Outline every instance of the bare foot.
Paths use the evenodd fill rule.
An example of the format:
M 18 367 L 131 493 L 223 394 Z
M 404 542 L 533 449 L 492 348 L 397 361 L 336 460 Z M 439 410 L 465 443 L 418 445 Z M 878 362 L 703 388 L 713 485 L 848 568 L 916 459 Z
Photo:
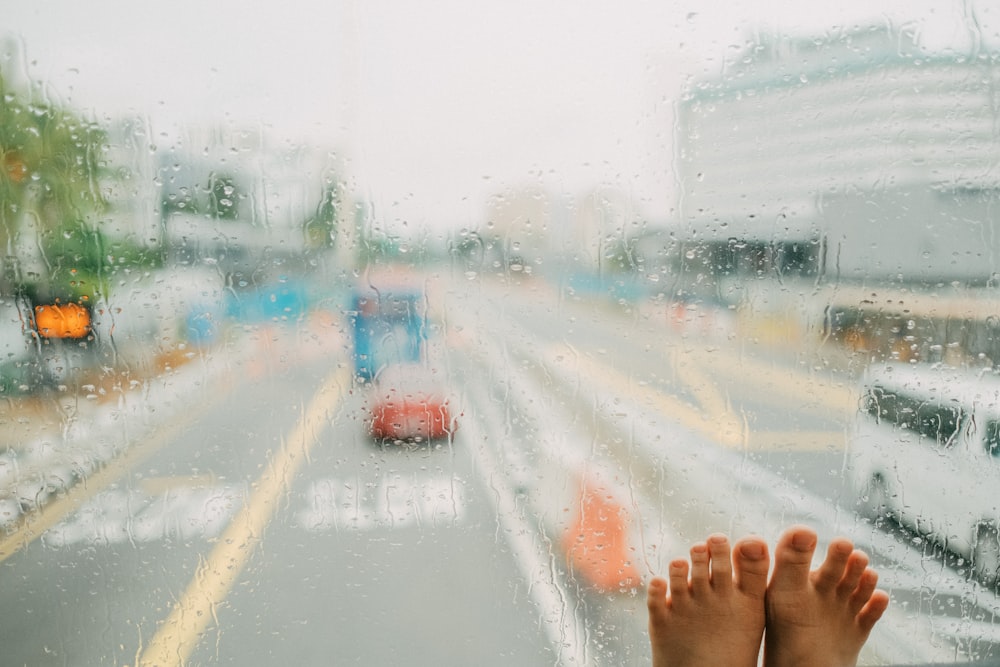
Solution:
M 649 629 L 654 667 L 701 667 L 715 665 L 731 667 L 756 667 L 765 620 L 764 600 L 769 562 L 767 543 L 756 537 L 743 538 L 730 552 L 729 540 L 723 535 L 716 534 L 691 548 L 690 565 L 683 559 L 675 559 L 669 566 L 669 598 L 667 594 L 667 581 L 658 577 L 651 580 L 648 590 Z
M 817 541 L 815 532 L 803 526 L 792 526 L 781 536 L 775 550 L 775 568 L 767 588 L 767 626 L 764 651 L 764 667 L 853 667 L 870 632 L 888 606 L 889 598 L 884 591 L 876 590 L 877 573 L 868 566 L 868 557 L 845 538 L 837 538 L 831 542 L 824 562 L 813 572 L 810 568 Z

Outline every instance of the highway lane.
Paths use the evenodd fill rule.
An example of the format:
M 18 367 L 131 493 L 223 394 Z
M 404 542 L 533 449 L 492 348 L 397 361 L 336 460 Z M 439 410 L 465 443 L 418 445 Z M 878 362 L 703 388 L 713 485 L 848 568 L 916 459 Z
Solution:
M 304 469 L 280 500 L 283 508 L 267 528 L 267 536 L 246 567 L 246 572 L 218 612 L 218 626 L 192 656 L 193 664 L 326 664 L 330 662 L 366 664 L 553 664 L 553 658 L 538 625 L 527 589 L 498 529 L 495 512 L 480 483 L 467 444 L 460 436 L 454 443 L 406 447 L 373 445 L 361 432 L 359 421 L 348 417 L 346 428 L 336 427 L 318 440 Z M 361 414 L 362 391 L 345 401 L 342 416 Z
M 188 664 L 327 663 L 330 655 L 368 664 L 396 663 L 410 657 L 423 664 L 648 664 L 642 591 L 625 575 L 633 568 L 643 581 L 709 531 L 758 532 L 772 539 L 790 521 L 810 523 L 824 535 L 846 532 L 873 554 L 895 602 L 865 657 L 870 664 L 992 656 L 997 599 L 904 532 L 879 530 L 856 517 L 841 475 L 851 396 L 849 383 L 834 374 L 804 369 L 716 341 L 693 343 L 642 320 L 547 291 L 465 282 L 438 284 L 432 296 L 432 358 L 446 370 L 463 415 L 455 441 L 435 447 L 374 447 L 363 432 L 364 389 L 342 379 L 349 346 L 335 335 L 342 321 L 257 332 L 266 343 L 243 357 L 230 350 L 232 371 L 210 405 L 198 391 L 153 455 L 120 469 L 78 508 L 0 565 L 0 612 L 9 620 L 0 636 L 15 664 L 153 664 L 165 656 L 191 656 Z M 592 544 L 582 509 L 597 499 L 610 499 L 599 511 L 628 535 L 622 553 L 598 544 L 612 584 L 595 585 L 594 562 L 572 556 L 574 546 Z M 774 435 L 804 432 L 814 439 L 799 444 Z
M 977 660 L 996 656 L 1000 637 L 993 620 L 1000 611 L 997 596 L 969 578 L 967 567 L 921 537 L 900 529 L 873 526 L 855 513 L 855 491 L 845 484 L 846 446 L 855 404 L 853 374 L 803 366 L 793 355 L 768 356 L 749 352 L 741 341 L 689 340 L 652 327 L 636 326 L 633 317 L 543 291 L 476 286 L 467 301 L 451 309 L 485 321 L 485 312 L 503 313 L 480 333 L 495 339 L 483 347 L 504 349 L 504 368 L 525 370 L 536 403 L 543 396 L 564 409 L 550 412 L 549 423 L 583 425 L 591 433 L 589 457 L 620 473 L 622 492 L 632 499 L 644 529 L 635 538 L 652 570 L 663 569 L 663 552 L 674 553 L 709 530 L 754 531 L 774 539 L 786 523 L 797 521 L 815 526 L 821 535 L 847 534 L 871 553 L 895 602 L 869 647 L 868 661 L 913 663 Z M 809 437 L 804 443 L 786 439 L 805 431 Z M 691 372 L 676 372 L 670 366 L 690 363 Z
M 536 605 L 499 527 L 493 499 L 478 477 L 474 459 L 460 440 L 452 445 L 406 449 L 374 447 L 363 432 L 363 390 L 344 381 L 343 354 L 298 365 L 287 363 L 288 349 L 282 349 L 267 364 L 280 372 L 237 378 L 218 408 L 163 443 L 159 451 L 134 469 L 128 469 L 41 537 L 0 564 L 0 613 L 3 617 L 4 664 L 50 665 L 175 664 L 271 664 L 288 659 L 298 664 L 329 664 L 329 660 L 389 665 L 411 659 L 421 664 L 558 664 L 558 652 L 540 627 Z M 321 396 L 340 389 L 325 405 Z M 319 391 L 327 374 L 336 379 Z M 303 431 L 310 414 L 319 417 Z
M 260 382 L 238 387 L 234 382 L 216 409 L 200 415 L 197 403 L 186 407 L 198 417 L 156 443 L 157 450 L 133 467 L 117 461 L 109 466 L 109 479 L 86 481 L 91 495 L 78 509 L 2 564 L 4 632 L 10 632 L 4 650 L 11 664 L 128 664 L 136 659 L 140 646 L 149 640 L 201 560 L 206 549 L 240 507 L 271 450 L 297 415 L 285 403 L 287 387 Z M 255 421 L 229 417 L 256 413 Z M 198 392 L 191 392 L 191 399 L 204 399 Z M 131 447 L 142 448 L 145 442 L 135 442 Z

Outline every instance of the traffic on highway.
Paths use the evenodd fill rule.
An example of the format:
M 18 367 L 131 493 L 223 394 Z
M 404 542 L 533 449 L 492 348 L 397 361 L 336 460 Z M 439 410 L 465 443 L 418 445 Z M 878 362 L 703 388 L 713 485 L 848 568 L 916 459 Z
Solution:
M 452 431 L 387 438 L 372 433 L 370 401 L 385 389 L 356 375 L 350 316 L 317 310 L 299 322 L 250 329 L 215 350 L 145 382 L 142 388 L 87 408 L 87 432 L 30 443 L 24 458 L 50 448 L 49 468 L 17 477 L 19 503 L 34 510 L 9 523 L 2 547 L 8 652 L 15 665 L 51 662 L 162 664 L 181 657 L 182 665 L 296 660 L 314 665 L 330 655 L 371 664 L 393 664 L 412 657 L 420 664 L 626 664 L 647 659 L 641 584 L 706 529 L 774 535 L 791 522 L 816 526 L 822 535 L 846 534 L 870 553 L 894 602 L 869 645 L 868 660 L 910 664 L 949 660 L 960 650 L 991 651 L 997 597 L 964 560 L 915 530 L 867 516 L 845 471 L 859 395 L 848 373 L 806 367 L 786 351 L 694 339 L 664 327 L 665 317 L 566 296 L 546 283 L 493 280 L 473 282 L 436 271 L 419 278 L 427 293 L 426 353 L 454 394 Z M 51 628 L 35 619 L 57 621 L 63 643 L 50 646 Z
M 784 0 L 726 5 L 509 3 L 308 2 L 260 6 L 180 0 L 154 24 L 131 3 L 46 1 L 8 9 L 0 41 L 0 665 L 644 665 L 652 665 L 646 596 L 648 584 L 711 532 L 775 540 L 794 523 L 817 532 L 819 555 L 841 535 L 867 554 L 890 604 L 862 647 L 859 665 L 1000 665 L 1000 302 L 999 29 L 984 3 L 971 0 L 950 13 L 924 2 L 843 2 L 824 8 Z

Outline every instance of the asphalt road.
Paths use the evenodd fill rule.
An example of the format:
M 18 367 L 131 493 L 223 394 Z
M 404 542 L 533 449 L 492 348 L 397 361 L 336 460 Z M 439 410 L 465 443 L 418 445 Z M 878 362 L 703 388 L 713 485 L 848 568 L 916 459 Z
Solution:
M 364 436 L 363 390 L 352 385 L 341 351 L 288 363 L 286 349 L 248 360 L 227 379 L 212 387 L 213 396 L 191 395 L 192 405 L 175 416 L 185 424 L 154 444 L 156 449 L 137 465 L 120 462 L 118 474 L 35 540 L 6 559 L 1 566 L 4 664 L 44 665 L 163 664 L 184 655 L 186 664 L 553 664 L 551 649 L 539 625 L 514 558 L 497 532 L 496 514 L 464 442 L 409 448 L 377 447 Z M 213 403 L 206 412 L 195 407 L 202 399 Z
M 0 638 L 4 665 L 249 664 L 648 665 L 642 582 L 710 531 L 755 532 L 772 539 L 792 520 L 814 525 L 823 537 L 846 534 L 872 553 L 894 602 L 864 657 L 869 664 L 913 663 L 995 657 L 997 599 L 919 537 L 858 519 L 842 473 L 855 399 L 853 374 L 789 350 L 777 351 L 735 336 L 731 319 L 721 326 L 672 322 L 658 306 L 631 309 L 575 298 L 542 282 L 491 283 L 439 277 L 426 281 L 431 317 L 429 359 L 448 376 L 461 427 L 451 442 L 379 447 L 364 434 L 366 387 L 351 380 L 347 330 L 338 312 L 293 325 L 248 328 L 213 354 L 87 415 L 93 428 L 74 448 L 114 441 L 113 452 L 87 479 L 55 495 L 0 542 Z

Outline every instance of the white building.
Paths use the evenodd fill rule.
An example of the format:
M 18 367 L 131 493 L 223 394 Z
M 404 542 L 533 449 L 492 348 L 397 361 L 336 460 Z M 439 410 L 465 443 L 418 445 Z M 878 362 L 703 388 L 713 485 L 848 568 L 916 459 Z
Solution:
M 550 192 L 540 188 L 527 187 L 520 189 L 510 189 L 488 199 L 486 206 L 486 228 L 480 233 L 488 247 L 486 260 L 505 268 L 513 265 L 518 271 L 526 268 L 528 273 L 537 270 L 552 254 L 552 240 L 553 218 L 557 204 Z
M 207 261 L 219 264 L 224 271 L 234 269 L 255 271 L 268 259 L 299 260 L 307 251 L 354 245 L 354 213 L 343 180 L 345 165 L 342 157 L 332 149 L 275 141 L 260 129 L 219 126 L 186 128 L 175 149 L 161 155 L 160 178 L 165 202 L 164 237 L 172 255 L 181 262 Z M 308 223 L 319 215 L 324 198 L 333 197 L 337 218 L 332 225 L 335 238 L 328 231 L 317 234 Z M 212 211 L 213 185 L 217 180 L 232 184 L 228 215 L 219 216 Z
M 617 187 L 603 186 L 593 189 L 577 198 L 572 214 L 570 247 L 579 259 L 578 266 L 588 271 L 602 272 L 612 267 L 616 270 L 621 270 L 621 255 L 626 239 L 634 236 L 637 227 L 635 213 L 631 204 L 624 192 Z
M 681 226 L 704 243 L 749 248 L 741 262 L 756 269 L 776 269 L 791 256 L 794 268 L 850 280 L 946 279 L 985 282 L 1000 258 L 1000 228 L 996 213 L 1000 181 L 1000 70 L 994 58 L 986 54 L 972 59 L 925 55 L 906 35 L 892 35 L 883 27 L 815 39 L 784 39 L 758 44 L 718 77 L 696 83 L 679 104 L 676 140 Z M 889 259 L 883 249 L 889 244 L 894 248 Z

